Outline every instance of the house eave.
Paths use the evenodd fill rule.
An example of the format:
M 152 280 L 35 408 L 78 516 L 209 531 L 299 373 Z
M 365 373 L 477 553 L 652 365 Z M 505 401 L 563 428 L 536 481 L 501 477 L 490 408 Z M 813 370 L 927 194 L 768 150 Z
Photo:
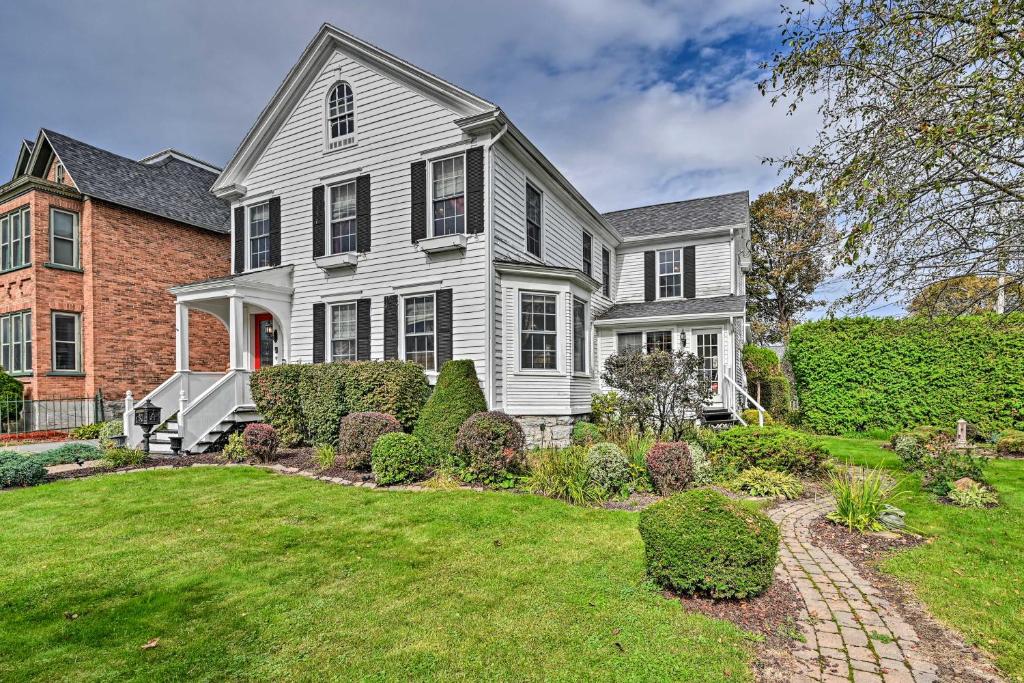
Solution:
M 556 280 L 567 281 L 589 292 L 597 291 L 601 287 L 601 283 L 577 270 L 537 264 L 519 263 L 496 261 L 494 265 L 496 271 L 504 275 L 508 275 Z
M 6 202 L 34 190 L 42 191 L 54 195 L 76 200 L 81 200 L 85 197 L 78 191 L 70 186 L 58 184 L 36 176 L 22 175 L 0 187 L 0 202 Z
M 627 327 L 651 324 L 666 324 L 676 322 L 711 321 L 741 317 L 745 314 L 741 311 L 724 311 L 716 313 L 704 313 L 676 314 L 627 318 L 618 318 L 605 320 L 597 319 L 592 322 L 595 327 Z
M 742 224 L 726 224 L 728 225 L 712 226 L 690 230 L 668 232 L 648 235 L 632 236 L 623 238 L 623 246 L 627 246 L 645 244 L 668 240 L 677 240 L 681 238 L 698 237 L 704 237 L 730 233 L 737 230 L 741 230 L 747 227 Z

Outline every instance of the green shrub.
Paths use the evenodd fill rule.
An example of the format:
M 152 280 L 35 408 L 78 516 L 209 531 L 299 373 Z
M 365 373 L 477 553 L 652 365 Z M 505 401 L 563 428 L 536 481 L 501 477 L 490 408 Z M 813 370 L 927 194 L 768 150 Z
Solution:
M 742 359 L 744 371 L 749 389 L 760 404 L 765 407 L 769 414 L 777 418 L 784 416 L 790 409 L 792 391 L 788 378 L 783 374 L 778 356 L 771 349 L 748 345 L 743 348 Z M 746 420 L 749 424 L 758 424 L 755 414 L 754 421 Z
M 817 475 L 823 471 L 829 454 L 817 440 L 805 434 L 780 426 L 765 426 L 732 427 L 720 435 L 718 447 L 712 459 L 725 468 L 734 467 L 740 471 L 753 466 L 800 475 Z
M 693 473 L 692 462 L 687 444 L 683 442 L 658 442 L 651 447 L 646 457 L 646 464 L 649 475 L 656 491 L 663 495 L 668 495 L 685 489 L 693 480 Z
M 270 462 L 275 458 L 280 441 L 278 434 L 272 425 L 264 423 L 248 423 L 242 433 L 244 445 L 246 453 L 262 463 Z
M 926 450 L 920 441 L 912 436 L 904 433 L 895 436 L 892 441 L 894 451 L 900 460 L 902 468 L 906 471 L 911 472 L 920 469 L 922 458 L 926 455 Z
M 705 486 L 711 484 L 715 481 L 715 473 L 714 468 L 704 448 L 696 441 L 687 442 L 687 446 L 691 461 L 693 474 L 691 479 L 694 486 Z
M 227 443 L 221 452 L 219 458 L 227 462 L 236 463 L 243 462 L 248 457 L 242 432 L 238 431 L 233 431 L 228 437 Z
M 1000 435 L 996 447 L 997 452 L 1000 456 L 1009 457 L 1024 457 L 1024 431 L 1012 430 L 1008 430 Z
M 891 437 L 890 442 L 891 446 L 895 449 L 897 440 L 903 437 L 915 441 L 918 445 L 923 446 L 946 444 L 952 444 L 953 440 L 953 434 L 950 430 L 931 425 L 921 425 L 908 430 L 901 431 L 896 433 Z
M 348 363 L 320 363 L 306 367 L 299 378 L 300 409 L 304 424 L 304 431 L 310 443 L 315 446 L 337 444 L 340 422 L 346 411 L 344 387 L 348 369 Z
M 499 410 L 475 413 L 460 427 L 456 440 L 455 449 L 457 461 L 471 480 L 492 484 L 501 483 L 509 476 L 521 473 L 524 463 L 525 436 L 521 427 L 515 419 Z
M 33 456 L 35 460 L 46 466 L 75 463 L 83 463 L 87 461 L 102 459 L 103 453 L 99 448 L 88 444 L 65 444 L 55 448 Z
M 966 477 L 976 481 L 985 481 L 984 472 L 986 462 L 983 458 L 954 450 L 939 450 L 934 452 L 928 451 L 921 459 L 919 468 L 923 473 L 922 488 L 940 496 L 947 494 L 955 481 Z
M 644 543 L 647 572 L 657 584 L 680 593 L 707 595 L 714 598 L 743 598 L 759 594 L 771 584 L 778 553 L 779 535 L 777 527 L 766 515 L 743 503 L 730 500 L 720 493 L 707 489 L 698 489 L 674 495 L 647 508 L 640 513 L 639 531 Z
M 741 415 L 742 419 L 749 425 L 754 426 L 759 426 L 759 411 L 755 409 L 742 410 Z M 763 421 L 765 426 L 774 424 L 775 421 L 771 413 L 765 412 L 763 417 Z
M 951 488 L 948 494 L 949 500 L 958 506 L 968 508 L 986 508 L 998 505 L 998 498 L 996 494 L 979 483 L 975 481 L 971 481 Z
M 486 399 L 480 387 L 473 360 L 449 360 L 442 366 L 434 389 L 420 413 L 413 432 L 423 443 L 434 464 L 452 465 L 455 440 L 459 429 L 470 416 L 487 409 Z
M 300 384 L 303 376 L 313 365 L 283 364 L 262 368 L 252 373 L 250 380 L 251 393 L 258 412 L 267 423 L 273 426 L 278 435 L 281 445 L 287 448 L 297 446 L 306 440 L 306 421 L 303 416 Z
M 590 478 L 590 468 L 586 449 L 579 446 L 571 446 L 563 449 L 553 448 L 539 449 L 528 453 L 528 475 L 526 486 L 530 491 L 578 505 L 583 505 L 602 500 L 607 493 L 593 484 Z
M 632 431 L 623 434 L 621 430 L 615 430 L 618 440 L 616 444 L 623 450 L 629 463 L 630 474 L 632 479 L 631 488 L 635 491 L 653 491 L 653 485 L 648 472 L 646 457 L 656 440 L 652 434 Z
M 904 512 L 890 504 L 897 498 L 896 485 L 883 474 L 880 468 L 873 470 L 861 470 L 849 467 L 839 467 L 829 472 L 829 488 L 836 501 L 836 509 L 828 514 L 827 518 L 852 530 L 863 532 L 890 529 L 901 529 L 904 525 Z
M 728 489 L 759 497 L 783 497 L 790 500 L 798 498 L 803 493 L 803 486 L 799 479 L 791 474 L 753 467 L 743 471 L 728 483 Z
M 960 417 L 988 432 L 1024 426 L 1024 347 L 1024 314 L 971 316 L 939 320 L 917 317 L 899 319 L 855 318 L 820 321 L 798 325 L 792 332 L 786 353 L 796 378 L 796 388 L 805 424 L 818 433 L 839 434 L 876 428 L 895 430 L 918 424 L 954 425 Z
M 400 432 L 386 433 L 378 439 L 372 449 L 372 470 L 377 483 L 381 485 L 389 485 L 415 481 L 423 478 L 427 471 L 428 456 L 422 442 L 413 435 Z
M 8 374 L 4 369 L 0 368 L 0 420 L 5 424 L 15 422 L 19 419 L 24 405 L 24 386 L 22 382 Z
M 144 451 L 130 448 L 114 448 L 104 450 L 103 463 L 102 467 L 113 469 L 132 466 L 138 466 L 144 463 L 146 455 Z
M 603 436 L 600 427 L 594 423 L 583 421 L 578 421 L 573 426 L 571 434 L 571 444 L 589 447 L 603 440 Z
M 369 469 L 371 465 L 372 450 L 377 440 L 384 434 L 403 431 L 401 423 L 393 416 L 375 412 L 361 412 L 348 414 L 342 419 L 339 434 L 339 452 L 342 456 L 345 467 L 357 470 Z
M 31 457 L 27 457 L 19 453 L 8 451 L 0 451 L 0 488 L 24 486 L 32 486 L 40 483 L 45 479 L 46 471 L 45 467 L 38 459 Z
M 335 447 L 329 444 L 322 444 L 314 448 L 313 456 L 313 460 L 322 471 L 333 467 L 336 457 L 336 452 Z
M 628 458 L 618 446 L 612 443 L 603 442 L 595 444 L 588 449 L 587 458 L 591 483 L 605 491 L 610 495 L 615 495 L 623 491 L 632 479 L 630 471 Z
M 119 418 L 107 421 L 102 424 L 99 431 L 99 440 L 101 449 L 107 450 L 114 447 L 113 437 L 124 436 L 124 427 L 123 420 Z
M 413 428 L 430 391 L 424 370 L 415 363 L 397 360 L 365 361 L 350 363 L 345 388 L 346 412 L 379 412 L 395 416 L 406 430 Z
M 100 435 L 100 430 L 104 423 L 100 422 L 76 427 L 70 430 L 69 434 L 72 439 L 87 440 L 98 439 Z
M 596 393 L 592 395 L 591 408 L 591 417 L 595 424 L 608 428 L 618 426 L 621 420 L 621 398 L 617 391 L 612 390 L 606 393 Z

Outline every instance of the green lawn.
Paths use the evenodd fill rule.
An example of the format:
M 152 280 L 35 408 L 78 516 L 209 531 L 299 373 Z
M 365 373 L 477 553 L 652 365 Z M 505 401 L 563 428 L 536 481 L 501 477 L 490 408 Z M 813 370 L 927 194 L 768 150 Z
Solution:
M 378 680 L 443 679 L 484 680 L 749 680 L 750 645 L 735 626 L 687 613 L 645 584 L 636 513 L 577 508 L 536 496 L 465 492 L 381 492 L 339 486 L 247 468 L 188 468 L 61 482 L 0 494 L 0 678 L 4 680 Z M 151 638 L 160 638 L 157 648 L 141 649 Z
M 934 541 L 899 554 L 884 563 L 882 569 L 911 584 L 933 614 L 963 632 L 971 642 L 992 653 L 1005 673 L 1015 680 L 1024 680 L 1024 460 L 994 460 L 990 464 L 986 474 L 999 494 L 1001 507 L 990 510 L 966 510 L 938 503 L 933 495 L 920 491 L 919 476 L 906 476 L 901 487 L 907 493 L 896 503 L 907 511 L 907 523 Z M 899 462 L 894 454 L 879 447 L 881 442 L 830 437 L 825 443 L 834 455 L 861 464 L 896 468 Z

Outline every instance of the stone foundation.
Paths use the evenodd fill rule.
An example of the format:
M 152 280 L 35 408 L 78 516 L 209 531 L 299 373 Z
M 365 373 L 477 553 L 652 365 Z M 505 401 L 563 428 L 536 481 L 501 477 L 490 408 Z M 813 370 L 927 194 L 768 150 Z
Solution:
M 564 416 L 541 416 L 519 415 L 514 416 L 522 427 L 526 437 L 527 448 L 542 447 L 563 447 L 570 444 L 572 428 L 576 422 L 586 418 L 586 414 Z

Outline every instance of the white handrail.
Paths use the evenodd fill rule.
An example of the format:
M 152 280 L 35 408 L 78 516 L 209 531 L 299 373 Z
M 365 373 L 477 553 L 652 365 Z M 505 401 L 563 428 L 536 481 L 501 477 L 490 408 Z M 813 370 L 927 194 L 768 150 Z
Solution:
M 764 407 L 759 404 L 747 391 L 737 384 L 733 378 L 726 373 L 724 376 L 736 390 L 743 394 L 758 411 L 758 416 L 759 426 L 764 426 L 764 416 L 767 411 Z M 745 423 L 740 416 L 740 421 Z
M 189 403 L 179 416 L 179 434 L 183 438 L 182 449 L 189 452 L 217 425 L 231 416 L 240 406 L 250 403 L 249 382 L 250 372 L 243 370 L 233 370 L 222 376 L 218 381 Z

